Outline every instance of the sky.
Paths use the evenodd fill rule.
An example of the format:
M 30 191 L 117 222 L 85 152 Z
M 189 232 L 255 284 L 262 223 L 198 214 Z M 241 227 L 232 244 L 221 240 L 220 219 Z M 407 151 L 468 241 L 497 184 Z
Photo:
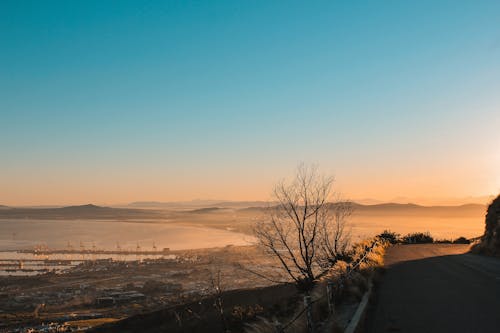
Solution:
M 6 1 L 0 1 L 0 205 L 82 204 L 86 203 L 109 204 L 137 201 L 176 201 L 196 199 L 268 200 L 274 183 L 293 174 L 298 163 L 317 164 L 322 172 L 335 176 L 335 189 L 350 199 L 370 198 L 388 201 L 395 199 L 436 201 L 500 193 L 500 1 L 146 1 Z

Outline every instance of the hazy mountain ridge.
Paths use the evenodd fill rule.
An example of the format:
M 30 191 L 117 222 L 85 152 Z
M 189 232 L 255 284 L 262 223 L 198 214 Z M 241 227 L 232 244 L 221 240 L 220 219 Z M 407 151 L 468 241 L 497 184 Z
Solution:
M 463 215 L 478 214 L 483 214 L 486 209 L 486 205 L 478 204 L 466 204 L 454 206 L 426 206 L 409 203 L 407 204 L 393 203 L 389 203 L 366 205 L 353 202 L 352 205 L 354 210 L 352 214 L 373 215 L 406 215 L 413 216 L 417 215 L 428 216 L 438 216 L 440 215 L 455 216 L 459 217 Z M 247 207 L 238 211 L 254 212 L 265 211 L 267 207 Z M 336 205 L 335 203 L 331 203 L 332 207 Z
M 190 213 L 194 213 L 197 214 L 204 213 L 219 212 L 219 211 L 227 209 L 228 208 L 214 207 L 207 207 L 205 208 L 201 208 L 188 211 L 186 212 Z
M 120 207 L 126 207 L 141 208 L 154 209 L 152 208 L 160 209 L 183 208 L 189 209 L 206 208 L 211 208 L 215 207 L 222 208 L 242 208 L 254 206 L 261 206 L 263 207 L 268 205 L 268 202 L 262 201 L 239 201 L 217 200 L 194 200 L 190 201 L 164 202 L 149 201 L 140 202 L 134 202 L 123 205 L 120 205 Z
M 98 206 L 91 204 L 85 204 L 87 205 L 71 206 L 56 208 L 22 208 L 10 207 L 7 209 L 0 209 L 0 218 L 23 219 L 123 219 L 142 218 L 146 219 L 161 218 L 165 216 L 159 211 L 124 208 L 118 208 Z
M 181 216 L 187 214 L 214 214 L 223 213 L 228 209 L 235 212 L 250 213 L 262 213 L 269 207 L 275 206 L 273 203 L 261 202 L 218 202 L 214 204 L 199 207 L 177 205 L 167 203 L 161 208 L 130 208 L 99 206 L 91 204 L 53 208 L 33 208 L 0 206 L 0 219 L 125 219 L 165 219 L 169 213 Z M 436 216 L 443 215 L 459 217 L 463 215 L 482 214 L 486 211 L 486 205 L 476 204 L 466 204 L 455 206 L 424 206 L 413 204 L 388 203 L 368 205 L 353 203 L 354 214 L 373 215 L 383 215 Z M 250 205 L 256 203 L 260 205 Z
M 465 204 L 454 206 L 425 206 L 414 204 L 408 204 L 386 203 L 387 204 L 366 205 L 354 204 L 354 214 L 375 215 L 397 215 L 420 216 L 438 216 L 442 215 L 458 217 L 473 215 L 483 215 L 486 209 L 486 205 L 480 204 Z
M 417 209 L 421 210 L 438 209 L 473 209 L 484 208 L 487 206 L 483 204 L 471 203 L 456 205 L 422 205 L 411 203 L 402 204 L 400 203 L 385 203 L 369 205 L 361 204 L 354 202 L 353 204 L 355 208 L 366 209 Z

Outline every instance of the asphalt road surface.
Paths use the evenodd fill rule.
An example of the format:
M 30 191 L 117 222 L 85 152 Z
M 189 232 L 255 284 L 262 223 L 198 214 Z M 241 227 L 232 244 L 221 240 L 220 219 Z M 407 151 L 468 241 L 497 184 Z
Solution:
M 500 259 L 467 254 L 468 246 L 443 244 L 433 244 L 431 245 L 398 245 L 388 249 L 385 260 L 387 269 L 380 284 L 376 290 L 374 303 L 368 311 L 365 328 L 365 332 L 372 333 L 401 332 L 424 332 L 500 333 Z

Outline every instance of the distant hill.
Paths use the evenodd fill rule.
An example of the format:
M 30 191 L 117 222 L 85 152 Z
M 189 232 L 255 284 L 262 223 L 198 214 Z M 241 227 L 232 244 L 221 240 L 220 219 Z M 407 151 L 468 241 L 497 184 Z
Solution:
M 153 209 L 167 209 L 181 207 L 189 208 L 198 207 L 205 207 L 220 202 L 218 201 L 201 203 L 188 201 L 189 202 L 167 202 L 145 201 L 139 201 L 119 206 L 124 207 L 140 208 Z
M 381 215 L 388 216 L 386 215 L 427 216 L 440 216 L 438 215 L 455 216 L 459 217 L 461 216 L 475 214 L 483 214 L 487 206 L 479 204 L 468 204 L 456 206 L 423 206 L 410 203 L 406 204 L 392 203 L 388 203 L 368 205 L 361 204 L 353 202 L 354 214 L 367 215 Z M 239 210 L 249 212 L 255 212 L 264 211 L 266 207 L 249 207 Z
M 169 202 L 157 202 L 153 201 L 137 202 L 133 202 L 122 207 L 142 208 L 151 209 L 192 209 L 215 208 L 244 208 L 256 206 L 259 207 L 264 207 L 268 205 L 268 202 L 262 201 L 231 201 L 209 200 L 195 200 L 191 201 Z
M 187 212 L 199 214 L 206 213 L 216 212 L 219 211 L 224 210 L 227 208 L 213 207 L 209 207 L 205 208 L 195 209 Z
M 4 205 L 0 205 L 0 209 L 9 209 L 10 207 Z
M 368 205 L 354 204 L 355 212 L 359 213 L 375 215 L 379 214 L 390 215 L 402 215 L 437 216 L 441 215 L 452 216 L 458 216 L 456 217 L 472 214 L 482 214 L 485 212 L 486 206 L 481 204 L 469 204 L 454 206 L 423 206 L 410 203 L 406 204 L 390 203 L 383 203 L 385 204 Z
M 5 219 L 9 218 L 12 219 L 142 219 L 151 219 L 164 217 L 162 213 L 157 211 L 150 210 L 119 208 L 103 207 L 90 204 L 85 205 L 63 207 L 61 208 L 20 208 L 0 209 L 0 218 Z

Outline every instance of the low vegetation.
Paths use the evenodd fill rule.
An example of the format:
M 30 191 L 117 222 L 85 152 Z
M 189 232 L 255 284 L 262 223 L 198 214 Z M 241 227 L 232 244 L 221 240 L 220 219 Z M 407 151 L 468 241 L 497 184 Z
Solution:
M 403 243 L 414 244 L 418 244 L 433 243 L 435 239 L 431 236 L 429 232 L 417 232 L 415 233 L 411 233 L 402 237 L 402 239 L 401 239 Z
M 472 240 L 462 236 L 455 239 L 436 239 L 428 232 L 416 232 L 407 234 L 403 236 L 389 230 L 385 230 L 376 237 L 382 239 L 391 244 L 427 244 L 431 243 L 448 244 L 470 244 Z
M 385 241 L 390 243 L 391 244 L 395 244 L 399 242 L 400 240 L 400 234 L 398 234 L 389 230 L 384 230 L 380 235 L 379 233 L 378 237 Z
M 379 237 L 363 241 L 353 245 L 348 252 L 349 261 L 337 260 L 321 278 L 317 280 L 313 288 L 309 293 L 311 301 L 311 316 L 316 329 L 326 329 L 333 332 L 342 332 L 352 316 L 354 307 L 361 299 L 370 286 L 370 282 L 376 270 L 382 266 L 385 249 L 390 243 Z M 299 298 L 294 312 L 284 317 L 268 317 L 260 316 L 255 320 L 248 323 L 245 333 L 274 333 L 280 330 L 284 332 L 308 332 L 307 310 L 303 300 Z
M 470 240 L 462 236 L 463 237 L 459 237 L 451 242 L 454 244 L 470 244 L 471 242 Z

